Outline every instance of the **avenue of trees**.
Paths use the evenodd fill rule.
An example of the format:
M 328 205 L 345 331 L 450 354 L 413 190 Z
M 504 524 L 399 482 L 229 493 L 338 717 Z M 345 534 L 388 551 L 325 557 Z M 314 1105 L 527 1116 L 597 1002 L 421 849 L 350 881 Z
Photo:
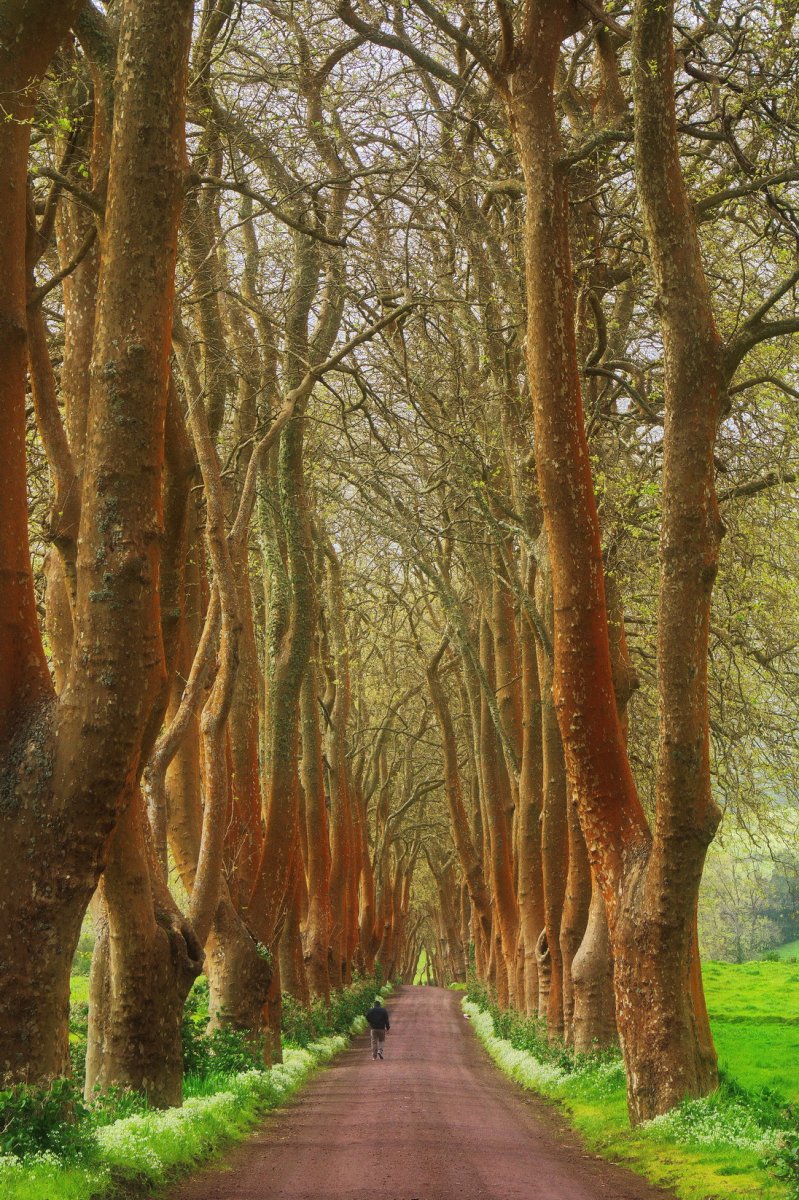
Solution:
M 265 1038 L 266 1055 L 279 1057 L 281 995 L 326 1001 L 357 972 L 412 981 L 421 951 L 438 983 L 477 976 L 504 1006 L 539 1015 L 551 1036 L 584 1053 L 618 1043 L 626 1063 L 630 1119 L 641 1122 L 717 1085 L 717 1064 L 701 983 L 698 910 L 705 857 L 720 825 L 739 875 L 716 866 L 704 893 L 722 916 L 701 928 L 731 958 L 772 943 L 757 921 L 794 920 L 799 763 L 796 288 L 799 281 L 799 2 L 759 0 L 340 0 L 0 0 L 0 1078 L 35 1083 L 68 1071 L 69 972 L 89 909 L 94 930 L 86 1088 L 128 1085 L 166 1106 L 182 1099 L 181 1016 L 194 979 L 208 976 L 212 1022 Z M 769 902 L 737 924 L 729 915 L 750 904 L 752 861 L 782 862 Z

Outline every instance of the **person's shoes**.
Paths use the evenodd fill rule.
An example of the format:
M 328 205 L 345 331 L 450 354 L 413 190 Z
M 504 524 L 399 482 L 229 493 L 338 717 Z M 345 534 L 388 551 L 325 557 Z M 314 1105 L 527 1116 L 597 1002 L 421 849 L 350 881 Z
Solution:
M 379 1052 L 378 1053 L 378 1057 L 379 1059 L 383 1060 L 384 1056 L 382 1051 L 381 1051 Z

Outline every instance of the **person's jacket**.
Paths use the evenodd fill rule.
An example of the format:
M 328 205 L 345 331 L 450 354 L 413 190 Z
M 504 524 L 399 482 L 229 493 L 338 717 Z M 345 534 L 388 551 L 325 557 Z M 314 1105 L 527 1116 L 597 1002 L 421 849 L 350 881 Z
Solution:
M 375 1005 L 366 1012 L 366 1019 L 371 1028 L 389 1030 L 390 1026 L 388 1011 L 382 1005 Z

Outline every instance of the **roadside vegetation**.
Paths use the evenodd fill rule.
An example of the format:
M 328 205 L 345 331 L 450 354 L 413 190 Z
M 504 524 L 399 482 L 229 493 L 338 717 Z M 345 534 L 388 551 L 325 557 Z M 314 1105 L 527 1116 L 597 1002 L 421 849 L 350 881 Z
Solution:
M 720 1083 L 716 1091 L 700 1100 L 685 1100 L 669 1113 L 632 1129 L 628 1117 L 623 1062 L 615 1048 L 593 1055 L 577 1055 L 562 1044 L 550 1042 L 544 1022 L 510 1011 L 500 1011 L 480 984 L 470 983 L 462 1005 L 477 1035 L 499 1068 L 522 1086 L 557 1101 L 591 1148 L 608 1158 L 623 1163 L 676 1193 L 680 1200 L 744 1200 L 748 1197 L 778 1200 L 799 1195 L 799 961 L 784 960 L 738 964 L 706 962 L 703 975 L 714 1038 L 719 1055 Z
M 385 997 L 393 989 L 373 977 L 360 979 L 332 994 L 330 1007 L 318 1003 L 306 1008 L 287 998 L 282 1016 L 282 1061 L 266 1068 L 262 1045 L 225 1026 L 208 1033 L 208 986 L 204 976 L 195 984 L 186 1007 L 183 1028 L 184 1096 L 182 1108 L 152 1109 L 143 1093 L 112 1088 L 85 1102 L 82 1095 L 87 1023 L 84 976 L 73 976 L 70 1034 L 74 1076 L 37 1086 L 19 1085 L 0 1092 L 0 1196 L 7 1200 L 91 1200 L 120 1195 L 142 1195 L 170 1181 L 248 1134 L 268 1111 L 281 1105 L 314 1071 L 346 1047 L 349 1035 L 365 1031 L 364 1013 L 378 991 Z

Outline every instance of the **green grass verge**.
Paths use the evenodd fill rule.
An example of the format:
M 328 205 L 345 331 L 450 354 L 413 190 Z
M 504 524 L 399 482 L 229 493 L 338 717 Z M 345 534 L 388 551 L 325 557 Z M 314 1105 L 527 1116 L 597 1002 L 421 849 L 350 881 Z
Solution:
M 784 944 L 776 949 L 776 953 L 780 959 L 785 959 L 794 958 L 799 959 L 799 939 L 788 943 Z
M 246 1136 L 270 1110 L 279 1106 L 306 1081 L 310 1074 L 348 1045 L 348 1038 L 341 1034 L 320 1039 L 304 1048 L 284 1047 L 284 1062 L 264 1071 L 253 1070 L 230 1076 L 207 1077 L 195 1082 L 188 1078 L 183 1108 L 149 1111 L 123 1119 L 96 1130 L 97 1148 L 88 1161 L 70 1164 L 49 1153 L 24 1158 L 0 1157 L 0 1196 L 5 1200 L 109 1200 L 123 1196 L 144 1195 L 170 1182 Z M 365 1018 L 356 1016 L 349 1031 L 353 1035 L 366 1031 Z M 387 984 L 380 992 L 385 996 L 393 989 Z M 208 1087 L 217 1089 L 207 1095 Z
M 774 1129 L 765 1129 L 745 1102 L 727 1094 L 689 1103 L 665 1117 L 637 1129 L 630 1129 L 626 1106 L 624 1074 L 621 1059 L 606 1056 L 569 1063 L 555 1054 L 540 1058 L 497 1036 L 492 1015 L 466 999 L 463 1004 L 479 1039 L 502 1071 L 522 1086 L 558 1102 L 591 1148 L 612 1161 L 623 1163 L 657 1184 L 669 1188 L 682 1200 L 787 1200 L 789 1188 L 769 1176 L 760 1161 L 778 1139 Z

